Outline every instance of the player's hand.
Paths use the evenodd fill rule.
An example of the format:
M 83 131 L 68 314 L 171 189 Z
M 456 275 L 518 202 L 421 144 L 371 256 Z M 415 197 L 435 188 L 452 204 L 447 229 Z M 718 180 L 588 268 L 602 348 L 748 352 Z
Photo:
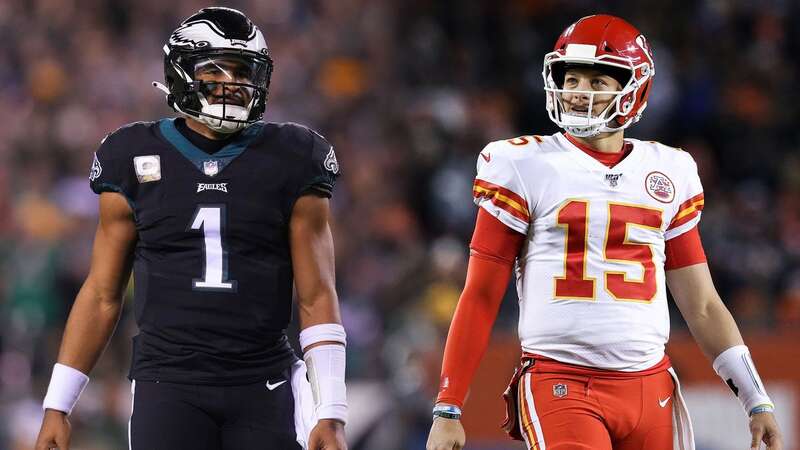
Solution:
M 426 450 L 461 450 L 465 444 L 465 432 L 459 419 L 450 419 L 439 417 L 435 417 L 430 431 L 426 447 Z
M 770 412 L 764 412 L 751 415 L 749 427 L 752 436 L 751 445 L 751 449 L 759 449 L 762 441 L 767 445 L 767 450 L 783 450 L 783 440 L 775 418 L 774 414 Z
M 70 441 L 71 430 L 71 426 L 66 414 L 58 410 L 46 409 L 40 431 L 35 446 L 35 450 L 48 450 L 56 448 L 60 450 L 68 450 Z
M 321 419 L 310 433 L 308 450 L 347 450 L 347 445 L 345 441 L 344 426 L 341 421 L 330 419 Z

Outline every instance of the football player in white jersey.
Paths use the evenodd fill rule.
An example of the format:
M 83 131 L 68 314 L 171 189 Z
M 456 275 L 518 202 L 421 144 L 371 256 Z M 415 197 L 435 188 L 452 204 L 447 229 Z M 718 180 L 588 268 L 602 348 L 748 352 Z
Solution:
M 509 278 L 515 271 L 520 305 L 519 329 L 523 358 L 505 396 L 510 410 L 504 427 L 511 436 L 524 441 L 529 449 L 661 450 L 694 448 L 693 435 L 677 379 L 664 350 L 669 333 L 667 286 L 698 343 L 750 416 L 751 448 L 782 449 L 782 439 L 773 412 L 774 408 L 733 319 L 717 294 L 710 275 L 697 228 L 704 202 L 696 165 L 689 153 L 657 143 L 623 138 L 624 130 L 641 118 L 655 73 L 653 55 L 644 36 L 634 26 L 615 16 L 598 15 L 582 18 L 564 31 L 552 51 L 545 56 L 543 73 L 549 118 L 565 131 L 549 136 L 525 136 L 491 143 L 479 154 L 474 191 L 475 203 L 480 206 L 472 243 L 467 279 L 448 335 L 437 402 L 427 450 L 461 450 L 466 439 L 459 418 L 469 385 L 483 354 Z

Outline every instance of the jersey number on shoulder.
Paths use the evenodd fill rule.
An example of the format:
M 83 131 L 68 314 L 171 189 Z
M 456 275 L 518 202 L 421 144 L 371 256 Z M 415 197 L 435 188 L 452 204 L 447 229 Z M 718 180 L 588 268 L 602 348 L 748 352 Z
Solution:
M 656 209 L 628 204 L 608 203 L 608 218 L 603 249 L 605 261 L 641 264 L 643 271 L 642 280 L 630 280 L 625 272 L 608 271 L 604 272 L 606 289 L 615 300 L 650 302 L 657 292 L 656 271 L 652 249 L 649 244 L 630 242 L 628 238 L 628 231 L 631 226 L 649 229 L 660 229 L 662 222 L 662 212 Z M 565 267 L 564 276 L 555 278 L 555 298 L 562 298 L 594 300 L 596 296 L 595 288 L 596 280 L 586 275 L 586 261 L 589 224 L 589 202 L 584 200 L 569 200 L 559 210 L 557 216 L 557 225 L 565 229 Z
M 226 220 L 225 205 L 198 205 L 190 226 L 190 230 L 202 230 L 204 235 L 204 271 L 202 279 L 194 279 L 192 285 L 193 289 L 229 292 L 236 290 L 236 281 L 227 279 L 227 252 L 222 242 L 223 231 Z

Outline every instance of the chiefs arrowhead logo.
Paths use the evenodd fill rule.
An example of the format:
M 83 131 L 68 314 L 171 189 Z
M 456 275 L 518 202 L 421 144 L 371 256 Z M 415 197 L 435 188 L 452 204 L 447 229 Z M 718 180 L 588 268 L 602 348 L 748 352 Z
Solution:
M 649 195 L 656 200 L 662 203 L 671 203 L 675 197 L 675 190 L 674 185 L 668 176 L 663 173 L 655 171 L 648 174 L 645 180 L 645 188 Z
M 490 162 L 491 158 L 491 154 L 489 153 L 483 154 L 485 153 L 480 153 L 480 154 L 482 157 L 487 163 Z

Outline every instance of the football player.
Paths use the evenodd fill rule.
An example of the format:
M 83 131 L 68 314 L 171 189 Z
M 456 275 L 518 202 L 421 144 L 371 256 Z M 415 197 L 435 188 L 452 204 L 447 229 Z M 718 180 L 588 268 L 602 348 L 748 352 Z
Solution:
M 262 32 L 241 12 L 224 7 L 204 8 L 181 23 L 164 47 L 165 85 L 154 82 L 180 117 L 127 125 L 105 137 L 95 155 L 90 176 L 91 187 L 99 196 L 100 215 L 89 274 L 72 307 L 44 403 L 45 415 L 35 449 L 69 449 L 70 429 L 68 418 L 120 316 L 123 290 L 133 269 L 135 285 L 135 315 L 140 332 L 134 339 L 130 374 L 133 403 L 128 442 L 132 450 L 343 449 L 347 409 L 344 380 L 346 335 L 340 321 L 334 282 L 333 242 L 329 222 L 329 200 L 339 168 L 332 146 L 321 135 L 297 123 L 262 123 L 273 64 Z M 297 292 L 304 362 L 296 357 L 284 334 L 291 317 L 293 282 Z
M 459 419 L 468 387 L 488 343 L 490 331 L 511 274 L 515 270 L 520 309 L 519 328 L 523 361 L 505 395 L 509 411 L 504 429 L 532 449 L 658 450 L 694 448 L 693 435 L 677 379 L 664 350 L 669 331 L 667 285 L 697 342 L 750 417 L 751 447 L 756 449 L 762 441 L 772 450 L 783 448 L 770 400 L 734 321 L 717 294 L 710 275 L 697 227 L 705 200 L 696 165 L 689 153 L 654 142 L 623 138 L 624 130 L 639 120 L 645 108 L 656 68 L 646 37 L 626 21 L 606 14 L 582 18 L 565 30 L 545 58 L 543 74 L 549 118 L 565 131 L 549 136 L 526 136 L 490 143 L 479 155 L 473 194 L 479 211 L 472 241 L 467 280 L 447 337 L 438 397 L 427 450 L 462 449 L 466 438 Z

